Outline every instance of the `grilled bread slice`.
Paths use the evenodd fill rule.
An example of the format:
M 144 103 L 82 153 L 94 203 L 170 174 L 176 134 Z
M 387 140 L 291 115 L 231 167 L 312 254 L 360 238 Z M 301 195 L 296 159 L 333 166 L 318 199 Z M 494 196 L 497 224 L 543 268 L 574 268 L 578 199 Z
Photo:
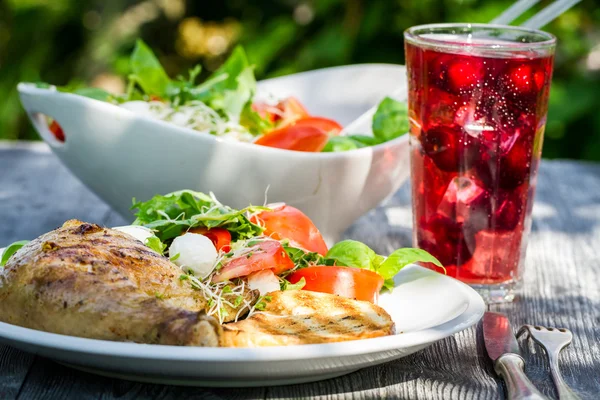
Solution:
M 223 333 L 221 339 L 221 347 L 256 347 L 310 344 L 355 340 L 389 335 L 394 333 L 394 324 L 387 312 L 380 307 L 369 302 L 354 300 L 330 294 L 299 290 L 273 292 L 269 294 L 271 299 L 263 311 L 258 311 L 248 318 L 238 322 L 223 325 Z

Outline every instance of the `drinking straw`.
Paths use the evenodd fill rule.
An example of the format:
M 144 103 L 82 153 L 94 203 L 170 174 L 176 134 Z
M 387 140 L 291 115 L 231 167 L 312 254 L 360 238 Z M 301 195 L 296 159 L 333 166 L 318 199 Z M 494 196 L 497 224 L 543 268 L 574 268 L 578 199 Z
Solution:
M 535 29 L 539 29 L 541 28 L 556 18 L 576 4 L 582 0 L 558 0 L 542 10 L 521 25 L 524 27 Z
M 519 0 L 516 2 L 502 13 L 490 22 L 491 24 L 508 25 L 516 19 L 522 14 L 540 1 L 541 0 Z

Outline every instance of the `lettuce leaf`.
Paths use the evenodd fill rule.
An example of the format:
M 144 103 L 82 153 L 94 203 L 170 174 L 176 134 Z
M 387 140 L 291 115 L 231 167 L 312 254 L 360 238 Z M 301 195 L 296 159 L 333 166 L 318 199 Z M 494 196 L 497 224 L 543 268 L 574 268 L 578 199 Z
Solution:
M 296 267 L 294 270 L 311 266 L 318 265 L 326 265 L 326 259 L 318 253 L 314 252 L 309 252 L 303 249 L 297 248 L 290 246 L 286 241 L 282 242 L 284 249 Z
M 234 120 L 239 120 L 244 108 L 251 100 L 256 90 L 256 82 L 252 66 L 249 63 L 245 52 L 241 46 L 237 46 L 233 51 L 225 63 L 210 76 L 207 81 L 190 91 L 193 98 L 204 102 L 214 109 L 220 111 Z
M 7 247 L 4 250 L 1 255 L 0 262 L 0 267 L 3 267 L 10 258 L 20 249 L 28 243 L 30 242 L 26 240 L 22 240 L 24 241 L 18 241 L 11 244 Z
M 160 254 L 163 255 L 167 247 L 167 245 L 162 242 L 156 235 L 147 238 L 145 242 L 145 245 Z M 171 261 L 173 261 L 177 258 L 171 258 Z
M 155 95 L 162 97 L 167 94 L 167 89 L 171 81 L 157 58 L 149 47 L 143 41 L 138 39 L 135 46 L 134 50 L 131 55 L 130 62 L 131 72 L 130 79 L 140 86 L 146 94 Z
M 137 209 L 134 225 L 141 225 L 154 230 L 161 241 L 165 242 L 178 236 L 186 230 L 193 227 L 204 227 L 209 228 L 222 227 L 230 231 L 233 240 L 247 239 L 260 235 L 264 229 L 250 221 L 246 214 L 269 209 L 265 207 L 252 206 L 239 210 L 223 205 L 213 197 L 202 193 L 189 190 L 185 190 L 163 195 L 157 195 L 145 202 L 134 202 L 132 209 Z

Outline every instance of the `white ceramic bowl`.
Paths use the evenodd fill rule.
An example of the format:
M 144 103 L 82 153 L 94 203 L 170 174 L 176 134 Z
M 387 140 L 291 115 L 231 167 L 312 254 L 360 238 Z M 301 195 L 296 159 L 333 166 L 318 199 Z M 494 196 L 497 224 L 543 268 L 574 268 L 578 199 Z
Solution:
M 37 131 L 66 166 L 89 188 L 126 218 L 133 218 L 130 209 L 132 198 L 146 200 L 156 194 L 185 189 L 212 192 L 225 204 L 235 207 L 263 204 L 267 193 L 268 202 L 285 202 L 301 209 L 314 221 L 329 242 L 334 241 L 357 218 L 393 194 L 409 176 L 408 134 L 378 146 L 340 153 L 303 153 L 228 141 L 165 122 L 137 115 L 117 106 L 75 95 L 37 88 L 29 84 L 19 84 L 18 88 L 22 103 Z M 294 95 L 314 114 L 335 119 L 345 125 L 376 104 L 386 95 L 406 87 L 405 67 L 396 65 L 368 64 L 330 68 L 292 75 L 258 82 L 258 96 L 272 95 L 278 98 Z M 66 143 L 59 143 L 49 131 L 42 114 L 52 117 L 63 127 Z

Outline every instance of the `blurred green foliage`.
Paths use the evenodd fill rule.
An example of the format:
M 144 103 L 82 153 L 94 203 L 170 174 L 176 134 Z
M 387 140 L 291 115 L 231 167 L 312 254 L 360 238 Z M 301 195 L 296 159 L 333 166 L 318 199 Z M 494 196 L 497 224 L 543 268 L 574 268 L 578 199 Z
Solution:
M 21 108 L 15 88 L 19 81 L 43 81 L 62 85 L 76 80 L 111 90 L 123 90 L 121 77 L 129 73 L 128 58 L 136 38 L 141 37 L 155 49 L 168 72 L 174 77 L 199 62 L 203 65 L 205 75 L 218 67 L 235 44 L 241 43 L 246 47 L 259 79 L 334 65 L 371 62 L 404 63 L 402 32 L 411 25 L 435 22 L 488 22 L 512 3 L 506 0 L 411 0 L 223 0 L 219 1 L 151 0 L 140 1 L 128 0 L 0 0 L 0 139 L 38 139 Z M 600 18 L 600 8 L 595 0 L 585 0 L 545 28 L 559 38 L 543 156 L 600 160 Z M 544 0 L 529 16 L 550 2 Z

